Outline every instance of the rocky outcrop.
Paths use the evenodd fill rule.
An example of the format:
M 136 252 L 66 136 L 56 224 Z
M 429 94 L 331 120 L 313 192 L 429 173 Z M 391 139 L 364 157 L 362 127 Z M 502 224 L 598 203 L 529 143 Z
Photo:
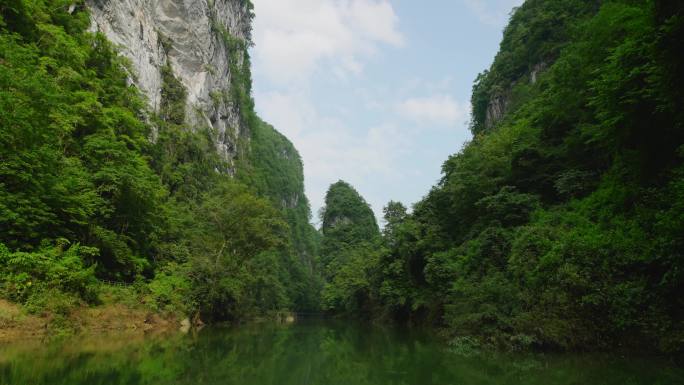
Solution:
M 117 45 L 121 54 L 130 60 L 132 67 L 131 79 L 147 98 L 151 109 L 158 112 L 162 103 L 162 68 L 169 65 L 175 76 L 187 90 L 186 121 L 192 127 L 206 126 L 213 128 L 217 150 L 228 162 L 236 156 L 238 138 L 248 136 L 247 129 L 241 120 L 240 106 L 230 98 L 231 83 L 236 75 L 230 59 L 244 60 L 243 49 L 230 44 L 226 37 L 244 43 L 239 47 L 244 47 L 250 40 L 252 14 L 247 1 L 241 0 L 87 0 L 86 4 L 90 9 L 93 31 L 100 31 L 112 42 Z
M 494 126 L 497 122 L 501 120 L 506 112 L 509 104 L 509 97 L 505 94 L 499 94 L 491 98 L 487 107 L 485 119 L 484 123 L 485 129 L 489 129 Z
M 542 62 L 535 64 L 532 68 L 530 72 L 530 76 L 529 76 L 531 84 L 535 84 L 537 81 L 539 74 L 540 74 L 547 69 L 548 65 L 547 63 L 542 61 Z
M 506 91 L 500 91 L 490 98 L 489 103 L 487 106 L 484 124 L 485 129 L 489 129 L 491 128 L 504 117 L 510 106 L 510 94 L 514 84 L 522 79 L 530 78 L 529 79 L 530 84 L 535 84 L 538 80 L 539 75 L 548 68 L 548 63 L 543 61 L 532 66 L 526 78 L 524 75 L 521 79 L 516 80 Z

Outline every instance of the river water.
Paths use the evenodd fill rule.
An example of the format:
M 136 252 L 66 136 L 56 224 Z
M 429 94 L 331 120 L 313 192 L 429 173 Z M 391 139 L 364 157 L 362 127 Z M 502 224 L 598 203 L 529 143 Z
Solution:
M 399 385 L 536 384 L 627 385 L 684 384 L 684 370 L 664 359 L 648 358 L 629 358 L 613 355 L 563 355 L 493 354 L 464 356 L 452 350 L 433 336 L 413 330 L 326 320 L 309 320 L 287 325 L 261 324 L 229 328 L 207 328 L 195 333 L 161 337 L 134 338 L 129 336 L 76 338 L 47 344 L 25 341 L 0 346 L 0 385 L 139 385 L 146 384 L 239 385 Z

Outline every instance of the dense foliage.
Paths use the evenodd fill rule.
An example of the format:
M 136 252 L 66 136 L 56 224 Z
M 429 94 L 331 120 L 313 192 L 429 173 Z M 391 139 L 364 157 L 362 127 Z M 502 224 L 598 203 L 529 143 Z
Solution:
M 528 1 L 514 12 L 493 66 L 477 78 L 473 100 L 473 140 L 443 164 L 443 178 L 409 214 L 394 202 L 386 207 L 385 249 L 380 257 L 367 257 L 365 270 L 375 272 L 372 301 L 382 312 L 413 321 L 429 321 L 443 326 L 456 345 L 591 349 L 622 345 L 681 352 L 684 347 L 684 269 L 684 94 L 680 85 L 684 82 L 684 8 L 681 2 L 647 1 Z M 505 114 L 485 128 L 486 111 L 494 102 L 505 106 Z
M 128 82 L 131 69 L 102 35 L 87 32 L 89 18 L 83 2 L 60 0 L 4 0 L 0 2 L 0 295 L 39 310 L 41 302 L 48 308 L 51 299 L 64 297 L 67 304 L 97 303 L 102 281 L 133 284 L 142 302 L 156 310 L 188 314 L 198 313 L 206 320 L 230 320 L 276 311 L 314 306 L 316 295 L 314 257 L 317 239 L 309 224 L 309 206 L 303 195 L 301 160 L 293 147 L 272 128 L 259 121 L 253 110 L 247 43 L 230 41 L 232 86 L 222 95 L 240 109 L 244 133 L 253 136 L 239 143 L 252 143 L 254 157 L 243 156 L 234 166 L 219 157 L 214 147 L 216 133 L 210 128 L 186 126 L 186 91 L 169 64 L 162 68 L 162 103 L 158 115 L 148 110 L 137 89 Z M 283 171 L 295 181 L 282 196 L 277 176 Z M 261 157 L 276 157 L 285 146 L 292 162 L 277 169 L 278 160 Z M 282 197 L 302 197 L 293 205 L 280 206 Z M 240 179 L 221 172 L 237 166 Z
M 320 214 L 322 223 L 321 264 L 326 281 L 322 295 L 324 308 L 330 311 L 361 313 L 369 311 L 372 272 L 369 268 L 374 266 L 380 239 L 380 234 L 375 217 L 370 207 L 352 186 L 342 180 L 329 187 L 325 200 L 325 205 Z
M 254 186 L 259 194 L 269 199 L 273 205 L 281 210 L 289 226 L 292 243 L 292 257 L 298 259 L 290 262 L 292 279 L 290 284 L 297 287 L 296 292 L 293 296 L 296 306 L 300 310 L 313 311 L 318 310 L 320 303 L 319 293 L 321 288 L 320 275 L 316 263 L 320 241 L 318 231 L 310 224 L 311 210 L 308 199 L 304 193 L 303 163 L 300 156 L 291 142 L 270 125 L 257 118 L 257 124 L 252 127 L 249 161 L 243 171 L 238 174 L 238 179 L 244 180 L 247 185 Z
M 477 78 L 473 90 L 472 141 L 443 164 L 443 178 L 411 212 L 399 202 L 390 202 L 384 210 L 385 228 L 380 232 L 371 208 L 349 184 L 339 181 L 327 193 L 320 234 L 309 224 L 310 208 L 303 190 L 302 161 L 290 142 L 254 114 L 248 44 L 215 26 L 228 50 L 232 86 L 211 96 L 218 103 L 229 103 L 240 111 L 240 127 L 234 129 L 238 158 L 223 160 L 215 150 L 217 133 L 210 127 L 187 127 L 186 92 L 170 66 L 162 67 L 162 104 L 157 114 L 148 110 L 136 87 L 129 85 L 129 66 L 102 35 L 86 32 L 90 22 L 83 3 L 64 0 L 0 0 L 0 295 L 36 311 L 47 309 L 64 316 L 75 305 L 99 303 L 103 280 L 132 285 L 131 293 L 152 310 L 197 315 L 209 321 L 233 320 L 288 309 L 364 314 L 440 325 L 458 350 L 489 346 L 593 349 L 621 345 L 646 347 L 680 353 L 684 347 L 684 141 L 684 7 L 680 2 L 646 1 L 529 0 L 514 12 L 492 67 Z

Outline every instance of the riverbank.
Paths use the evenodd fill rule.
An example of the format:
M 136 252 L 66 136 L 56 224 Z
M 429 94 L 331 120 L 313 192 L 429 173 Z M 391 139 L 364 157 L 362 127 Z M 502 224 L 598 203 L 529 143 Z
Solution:
M 179 330 L 183 327 L 181 319 L 173 315 L 165 315 L 141 308 L 136 308 L 120 303 L 109 303 L 96 306 L 81 306 L 71 309 L 68 314 L 64 315 L 48 311 L 32 314 L 19 305 L 0 299 L 0 343 L 6 343 L 24 339 L 49 339 L 64 336 L 79 334 L 86 334 L 132 333 L 139 334 L 161 333 Z
M 184 333 L 194 328 L 200 328 L 205 325 L 196 310 L 191 310 L 176 300 L 170 301 L 157 293 L 153 293 L 147 285 L 128 285 L 101 283 L 96 292 L 96 300 L 89 302 L 79 301 L 72 297 L 42 295 L 24 305 L 0 298 L 0 344 L 28 339 L 39 340 L 48 340 L 64 337 L 80 335 L 144 335 L 180 332 Z M 258 324 L 265 322 L 288 324 L 295 322 L 296 314 L 287 310 L 283 310 L 253 315 L 240 321 Z

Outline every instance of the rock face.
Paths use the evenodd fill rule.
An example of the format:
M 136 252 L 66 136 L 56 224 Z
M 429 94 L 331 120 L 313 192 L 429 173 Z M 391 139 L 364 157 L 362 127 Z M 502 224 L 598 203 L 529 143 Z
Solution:
M 531 84 L 535 84 L 537 81 L 539 74 L 540 74 L 548 68 L 548 64 L 543 61 L 538 63 L 533 66 L 530 72 L 530 76 L 529 76 Z
M 151 109 L 158 113 L 162 102 L 162 68 L 169 65 L 175 76 L 187 89 L 186 120 L 191 127 L 213 127 L 217 149 L 226 161 L 231 161 L 236 155 L 238 139 L 242 136 L 248 137 L 247 129 L 241 121 L 240 106 L 229 98 L 231 83 L 236 75 L 231 67 L 231 57 L 240 62 L 238 68 L 245 59 L 243 47 L 250 43 L 251 23 L 252 14 L 247 1 L 243 0 L 86 0 L 91 13 L 92 30 L 103 32 L 111 42 L 117 45 L 121 54 L 129 59 L 132 65 L 131 79 L 147 98 Z M 243 45 L 231 45 L 226 36 Z
M 509 102 L 509 97 L 504 94 L 500 94 L 491 98 L 487 107 L 485 120 L 484 124 L 486 129 L 492 128 L 496 123 L 502 119 L 507 110 Z
M 511 85 L 507 90 L 498 93 L 492 96 L 487 107 L 484 125 L 487 130 L 491 128 L 504 117 L 510 106 L 510 95 L 513 85 Z M 539 75 L 543 73 L 549 66 L 547 62 L 543 61 L 532 66 L 532 67 L 527 75 L 530 84 L 535 84 L 538 80 Z

